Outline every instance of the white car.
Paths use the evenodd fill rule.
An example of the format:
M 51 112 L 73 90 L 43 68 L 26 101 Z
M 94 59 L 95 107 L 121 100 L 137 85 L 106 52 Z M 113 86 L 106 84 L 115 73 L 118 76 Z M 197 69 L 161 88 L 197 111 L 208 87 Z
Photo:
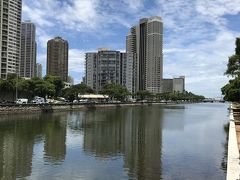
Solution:
M 28 99 L 17 99 L 16 102 L 16 104 L 27 104 L 28 103 Z

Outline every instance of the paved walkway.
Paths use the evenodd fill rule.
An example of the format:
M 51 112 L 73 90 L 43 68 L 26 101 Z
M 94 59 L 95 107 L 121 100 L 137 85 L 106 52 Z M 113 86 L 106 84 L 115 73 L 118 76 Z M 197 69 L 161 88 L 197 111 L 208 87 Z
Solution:
M 240 138 L 240 125 L 235 125 L 234 118 L 232 110 L 231 110 L 230 119 L 229 133 L 228 148 L 228 153 L 227 172 L 227 180 L 236 180 L 240 179 L 240 165 L 239 156 Z M 232 107 L 230 108 L 232 109 Z

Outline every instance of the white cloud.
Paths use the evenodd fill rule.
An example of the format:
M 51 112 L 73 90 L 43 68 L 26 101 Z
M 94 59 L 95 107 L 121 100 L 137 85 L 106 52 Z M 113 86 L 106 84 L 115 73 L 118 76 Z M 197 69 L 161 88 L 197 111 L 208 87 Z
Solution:
M 69 71 L 80 73 L 84 73 L 85 71 L 85 52 L 87 51 L 76 49 L 70 49 L 69 52 Z
M 46 27 L 50 27 L 54 26 L 54 22 L 53 22 L 49 20 L 48 20 L 46 11 L 43 10 L 43 9 L 31 7 L 25 3 L 23 3 L 22 9 L 23 13 L 23 17 L 24 21 L 26 19 L 28 20 L 29 19 L 40 26 Z
M 70 4 L 66 4 L 66 6 L 61 9 L 62 13 L 59 14 L 56 18 L 56 19 L 60 20 L 63 24 L 70 28 L 76 28 L 76 30 L 83 31 L 91 29 L 93 29 L 97 26 L 98 22 L 98 21 L 101 17 L 100 14 L 97 14 L 96 9 L 98 2 L 95 0 L 75 0 Z
M 212 1 L 206 0 L 198 0 L 196 4 L 196 8 L 198 12 L 209 17 L 209 16 L 214 17 L 220 17 L 226 14 L 238 14 L 240 11 L 240 1 L 238 0 L 216 0 Z
M 136 11 L 140 11 L 144 6 L 144 0 L 123 0 L 124 3 L 131 9 Z

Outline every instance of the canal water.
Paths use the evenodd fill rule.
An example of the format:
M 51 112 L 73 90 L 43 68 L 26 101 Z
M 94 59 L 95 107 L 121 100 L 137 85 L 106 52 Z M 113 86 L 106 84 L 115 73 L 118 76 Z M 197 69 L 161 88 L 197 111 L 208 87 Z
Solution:
M 201 180 L 206 179 L 211 180 L 223 180 L 226 176 L 227 133 L 224 127 L 228 122 L 228 109 L 229 104 L 219 103 L 213 103 L 209 104 L 161 105 L 128 107 L 106 108 L 92 109 L 81 111 L 47 114 L 32 114 L 20 115 L 0 116 L 0 179 L 4 179 L 8 180 L 15 179 L 82 179 L 86 180 L 99 179 L 105 180 L 132 179 L 140 179 L 193 180 Z

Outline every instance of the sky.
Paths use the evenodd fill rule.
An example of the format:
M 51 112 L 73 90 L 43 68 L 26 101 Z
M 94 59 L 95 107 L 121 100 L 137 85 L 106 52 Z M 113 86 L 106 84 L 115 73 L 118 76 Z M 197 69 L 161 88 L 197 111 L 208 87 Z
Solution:
M 47 41 L 58 35 L 69 42 L 69 74 L 74 78 L 75 84 L 81 82 L 85 71 L 84 65 L 85 61 L 85 53 L 95 51 L 99 48 L 104 47 L 113 50 L 125 51 L 125 40 L 131 26 L 138 24 L 139 20 L 144 17 L 157 16 L 162 17 L 164 25 L 164 40 L 163 44 L 164 56 L 163 62 L 164 66 L 163 73 L 164 78 L 172 78 L 182 75 L 186 76 L 186 90 L 201 95 L 208 97 L 221 97 L 221 87 L 225 85 L 228 81 L 228 77 L 224 76 L 229 56 L 234 54 L 236 37 L 240 37 L 240 0 L 43 0 L 39 1 L 33 0 L 23 0 L 23 9 L 22 20 L 31 20 L 37 27 L 36 32 L 38 48 L 37 58 L 37 62 L 43 64 L 43 74 L 46 75 L 46 61 Z

